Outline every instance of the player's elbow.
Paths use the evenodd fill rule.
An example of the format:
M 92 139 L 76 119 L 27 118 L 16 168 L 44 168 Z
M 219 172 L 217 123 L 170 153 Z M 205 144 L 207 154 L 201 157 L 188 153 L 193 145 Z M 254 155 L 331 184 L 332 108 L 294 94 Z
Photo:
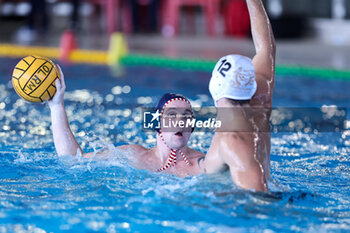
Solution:
M 276 44 L 274 38 L 271 43 L 271 53 L 275 55 L 276 53 Z
M 272 53 L 274 57 L 276 54 L 276 43 L 274 38 L 272 36 L 271 42 L 271 46 L 270 44 L 271 50 L 271 55 Z
M 263 191 L 264 192 L 268 191 L 266 180 L 266 178 L 262 169 L 260 165 L 255 161 L 255 163 L 252 163 L 247 166 L 242 170 L 236 172 L 231 170 L 231 174 L 233 182 L 241 188 L 249 190 L 259 191 Z
M 274 35 L 272 29 L 271 29 L 269 33 L 270 37 L 269 35 L 269 43 L 272 49 L 274 49 L 275 52 L 276 48 L 276 43 Z
M 272 35 L 268 38 L 266 38 L 261 45 L 260 50 L 258 50 L 262 53 L 266 54 L 270 54 L 274 56 L 275 58 L 276 50 L 276 43 L 274 38 L 272 33 Z
M 272 40 L 266 41 L 264 45 L 262 47 L 260 51 L 260 53 L 272 56 L 274 58 L 276 54 L 276 46 L 275 41 L 273 38 Z
M 80 156 L 86 157 L 90 154 L 88 153 L 84 153 L 82 149 L 79 147 L 75 149 L 62 147 L 63 148 L 57 148 L 56 151 L 58 157 L 66 156 L 70 155 L 68 156 L 77 156 L 82 157 Z

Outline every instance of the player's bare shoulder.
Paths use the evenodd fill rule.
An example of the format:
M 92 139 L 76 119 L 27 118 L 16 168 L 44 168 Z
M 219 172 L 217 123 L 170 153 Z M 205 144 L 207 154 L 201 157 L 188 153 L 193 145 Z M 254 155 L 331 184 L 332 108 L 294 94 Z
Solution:
M 191 148 L 189 148 L 189 159 L 191 160 L 195 159 L 196 160 L 201 157 L 205 156 L 205 154 L 201 152 Z
M 146 148 L 142 146 L 133 144 L 129 144 L 131 145 L 125 145 L 119 146 L 115 149 L 131 152 L 129 153 L 132 154 L 136 156 L 140 156 L 143 155 L 148 152 L 149 149 Z
M 151 150 L 139 145 L 135 145 L 133 144 L 131 145 L 123 145 L 116 148 L 116 149 L 121 150 L 126 153 L 129 161 L 132 166 L 139 169 L 143 169 L 147 168 L 146 164 L 148 164 L 148 160 L 151 158 L 153 158 L 154 157 L 149 155 L 152 153 Z

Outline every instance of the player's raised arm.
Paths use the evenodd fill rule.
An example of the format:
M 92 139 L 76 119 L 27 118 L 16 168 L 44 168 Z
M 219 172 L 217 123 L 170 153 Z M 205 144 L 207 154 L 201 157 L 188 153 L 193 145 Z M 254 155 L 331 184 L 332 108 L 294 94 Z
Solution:
M 256 51 L 256 55 L 252 59 L 239 55 L 231 54 L 220 59 L 214 68 L 209 85 L 209 90 L 218 109 L 218 119 L 221 120 L 224 127 L 222 132 L 217 131 L 213 137 L 211 145 L 205 158 L 199 165 L 205 172 L 210 173 L 219 172 L 227 166 L 230 170 L 232 181 L 240 187 L 246 189 L 252 189 L 258 191 L 268 191 L 266 179 L 269 173 L 270 149 L 269 117 L 271 112 L 272 96 L 274 85 L 275 61 L 275 43 L 273 34 L 270 23 L 261 0 L 246 0 L 250 16 L 253 39 Z M 254 108 L 258 106 L 264 108 Z
M 253 59 L 253 63 L 255 70 L 256 75 L 257 73 L 257 78 L 263 77 L 267 79 L 272 81 L 272 87 L 270 91 L 272 92 L 273 88 L 273 82 L 275 70 L 275 53 L 276 49 L 274 36 L 272 30 L 270 22 L 265 10 L 263 4 L 261 0 L 246 0 L 250 16 L 252 34 L 256 52 L 256 54 Z
M 64 106 L 64 101 L 63 99 L 66 87 L 64 79 L 64 75 L 60 67 L 57 65 L 58 71 L 59 69 L 61 79 L 57 79 L 55 83 L 57 89 L 55 94 L 52 100 L 48 101 L 51 113 L 52 127 L 53 137 L 56 151 L 59 156 L 64 155 L 75 155 L 79 152 L 83 152 L 76 140 L 70 128 L 68 120 Z

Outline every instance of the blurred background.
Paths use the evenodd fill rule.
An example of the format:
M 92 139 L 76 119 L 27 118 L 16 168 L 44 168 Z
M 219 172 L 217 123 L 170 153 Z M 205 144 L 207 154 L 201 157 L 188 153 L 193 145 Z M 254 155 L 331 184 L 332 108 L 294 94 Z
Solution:
M 121 32 L 126 36 L 129 49 L 132 53 L 163 55 L 173 57 L 185 57 L 209 59 L 215 60 L 229 53 L 238 53 L 249 56 L 254 55 L 254 48 L 251 40 L 249 18 L 245 0 L 69 0 L 0 0 L 0 43 L 23 45 L 34 45 L 54 47 L 59 47 L 63 33 L 69 30 L 75 34 L 77 45 L 80 49 L 108 50 L 110 37 L 113 32 Z M 269 15 L 277 42 L 277 63 L 285 65 L 300 65 L 325 67 L 339 69 L 348 69 L 350 58 L 350 0 L 264 0 L 265 7 Z

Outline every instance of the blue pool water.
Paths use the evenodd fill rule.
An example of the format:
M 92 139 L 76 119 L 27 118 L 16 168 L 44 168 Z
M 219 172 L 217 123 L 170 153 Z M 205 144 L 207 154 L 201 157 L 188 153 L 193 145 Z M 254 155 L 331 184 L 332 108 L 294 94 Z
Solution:
M 350 132 L 309 134 L 292 132 L 276 133 L 272 135 L 270 192 L 265 194 L 240 190 L 232 184 L 229 174 L 203 175 L 183 179 L 168 175 L 155 174 L 130 167 L 126 161 L 131 155 L 115 150 L 108 161 L 68 157 L 60 158 L 56 156 L 51 135 L 49 110 L 47 104 L 32 104 L 19 99 L 11 87 L 10 80 L 12 69 L 19 60 L 0 58 L 0 232 L 96 232 L 307 232 L 350 232 Z M 87 152 L 129 143 L 135 143 L 148 147 L 155 146 L 155 134 L 141 132 L 140 113 L 138 106 L 153 106 L 164 92 L 179 92 L 190 98 L 196 106 L 211 106 L 207 85 L 210 77 L 209 73 L 136 66 L 126 68 L 117 76 L 105 66 L 83 65 L 62 66 L 66 76 L 67 90 L 65 104 L 71 126 L 79 142 Z M 350 92 L 350 82 L 310 79 L 301 77 L 277 76 L 274 98 L 274 106 L 296 107 L 320 107 L 325 104 L 349 108 Z M 191 136 L 190 146 L 205 153 L 211 141 L 212 133 L 196 133 Z

